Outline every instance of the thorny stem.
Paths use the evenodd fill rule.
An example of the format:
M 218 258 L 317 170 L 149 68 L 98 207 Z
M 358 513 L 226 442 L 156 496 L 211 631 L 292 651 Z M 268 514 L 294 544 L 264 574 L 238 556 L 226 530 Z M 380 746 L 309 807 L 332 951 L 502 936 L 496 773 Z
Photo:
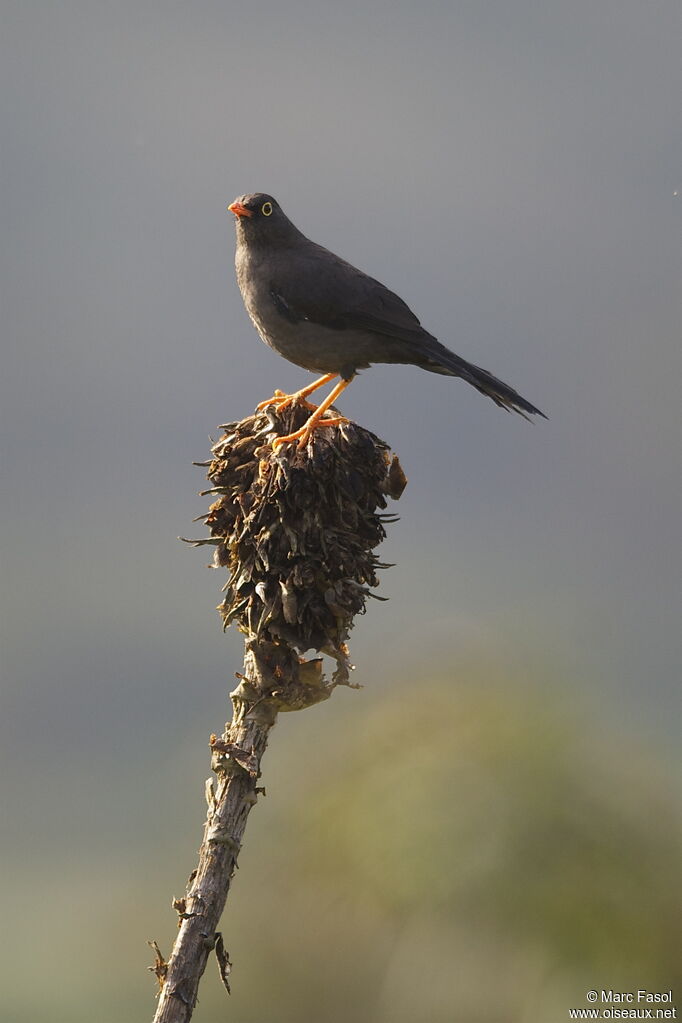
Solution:
M 279 710 L 313 705 L 329 695 L 332 689 L 321 681 L 313 685 L 302 679 L 300 659 L 287 645 L 247 641 L 244 670 L 240 683 L 231 695 L 235 715 L 220 739 L 212 738 L 212 768 L 217 777 L 216 789 L 207 781 L 208 810 L 197 868 L 190 877 L 185 898 L 173 902 L 179 916 L 179 930 L 170 958 L 166 964 L 156 948 L 156 965 L 150 968 L 159 978 L 160 989 L 154 1023 L 185 1023 L 190 1020 L 196 1003 L 199 984 L 211 952 L 215 949 L 221 978 L 228 989 L 229 960 L 217 928 L 237 865 L 238 856 L 248 816 L 259 795 L 260 763 Z

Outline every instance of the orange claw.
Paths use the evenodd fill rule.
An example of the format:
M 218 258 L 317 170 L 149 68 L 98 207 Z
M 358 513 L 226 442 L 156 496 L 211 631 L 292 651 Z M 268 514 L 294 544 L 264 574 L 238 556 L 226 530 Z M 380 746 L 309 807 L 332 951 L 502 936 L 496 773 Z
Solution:
M 351 381 L 342 379 L 333 389 L 300 429 L 283 437 L 277 437 L 273 442 L 274 449 L 288 442 L 298 440 L 298 448 L 301 449 L 305 447 L 314 430 L 324 426 L 336 425 L 342 422 L 348 422 L 345 417 L 337 415 L 330 419 L 324 418 L 326 412 Z
M 256 407 L 256 411 L 260 411 L 265 408 L 271 406 L 275 406 L 279 412 L 293 403 L 300 403 L 311 411 L 315 411 L 317 407 L 300 396 L 300 391 L 293 394 L 287 394 L 277 389 L 272 397 L 259 403 Z
M 348 418 L 342 415 L 338 415 L 334 417 L 324 417 L 316 426 L 325 426 L 323 427 L 339 425 L 349 422 Z
M 274 405 L 279 410 L 283 409 L 294 403 L 301 403 L 312 411 L 316 410 L 318 407 L 304 400 L 310 394 L 335 378 L 339 374 L 331 373 L 323 376 L 307 386 L 292 394 L 286 394 L 279 389 L 275 390 L 273 397 L 256 405 L 257 412 L 268 406 Z

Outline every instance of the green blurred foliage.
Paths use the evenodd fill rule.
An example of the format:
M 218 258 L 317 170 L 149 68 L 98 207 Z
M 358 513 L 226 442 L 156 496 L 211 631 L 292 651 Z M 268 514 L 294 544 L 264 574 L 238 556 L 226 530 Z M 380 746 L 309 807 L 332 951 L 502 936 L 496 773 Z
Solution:
M 668 780 L 664 754 L 643 750 L 635 737 L 612 733 L 569 693 L 539 692 L 509 678 L 400 683 L 389 689 L 341 695 L 309 714 L 285 717 L 274 731 L 263 774 L 268 793 L 253 813 L 222 930 L 236 966 L 229 1003 L 211 963 L 204 979 L 196 1020 L 400 1023 L 407 1020 L 542 1023 L 565 1019 L 590 987 L 682 989 L 679 959 L 682 933 L 678 877 L 680 860 L 679 797 Z M 174 934 L 169 896 L 179 893 L 193 861 L 201 825 L 201 780 L 172 782 L 187 766 L 182 749 L 146 777 L 151 820 L 119 850 L 73 849 L 69 864 L 31 849 L 32 861 L 11 865 L 14 883 L 4 902 L 12 939 L 5 954 L 7 1023 L 47 1018 L 56 1023 L 151 1018 L 153 981 L 144 974 L 146 937 L 156 937 L 167 953 Z M 131 807 L 141 797 L 129 788 Z
M 425 685 L 417 679 L 405 700 L 374 709 L 345 751 L 345 768 L 316 795 L 319 826 L 310 863 L 317 874 L 345 887 L 349 898 L 367 900 L 387 912 L 405 934 L 406 949 L 395 951 L 396 962 L 403 955 L 418 976 L 422 967 L 438 958 L 444 970 L 435 988 L 444 1020 L 459 1018 L 464 995 L 469 1003 L 466 1018 L 522 1019 L 529 997 L 543 997 L 559 1014 L 565 987 L 577 993 L 592 986 L 668 988 L 682 981 L 679 958 L 682 941 L 682 909 L 678 880 L 680 858 L 679 801 L 657 764 L 631 738 L 613 734 L 566 701 L 510 686 Z M 385 1018 L 408 1019 L 429 1003 L 434 988 L 404 977 L 399 1002 L 413 1006 Z M 425 1013 L 428 1019 L 442 1018 L 435 1003 Z M 563 1003 L 564 1010 L 576 1004 L 576 994 Z M 462 948 L 466 970 L 459 969 Z M 408 998 L 416 985 L 420 997 Z

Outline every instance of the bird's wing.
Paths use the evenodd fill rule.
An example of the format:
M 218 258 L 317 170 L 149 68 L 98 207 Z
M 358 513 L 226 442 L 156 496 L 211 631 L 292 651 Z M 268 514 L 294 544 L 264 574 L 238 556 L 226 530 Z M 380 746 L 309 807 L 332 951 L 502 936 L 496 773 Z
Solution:
M 401 357 L 397 358 L 393 348 L 389 362 L 410 362 L 432 372 L 461 377 L 505 409 L 515 411 L 527 418 L 527 414 L 545 415 L 510 387 L 485 370 L 468 362 L 451 351 L 425 330 L 404 301 L 380 283 L 320 246 L 309 242 L 303 252 L 298 251 L 291 260 L 279 259 L 272 268 L 270 296 L 278 311 L 292 323 L 307 321 L 334 329 L 367 331 L 400 342 Z M 383 361 L 378 355 L 368 361 Z
M 412 343 L 429 336 L 416 317 L 403 300 L 380 283 L 325 249 L 310 243 L 310 248 L 292 260 L 278 260 L 273 272 L 270 291 L 272 299 L 281 314 L 292 322 L 307 321 L 338 330 L 362 329 Z

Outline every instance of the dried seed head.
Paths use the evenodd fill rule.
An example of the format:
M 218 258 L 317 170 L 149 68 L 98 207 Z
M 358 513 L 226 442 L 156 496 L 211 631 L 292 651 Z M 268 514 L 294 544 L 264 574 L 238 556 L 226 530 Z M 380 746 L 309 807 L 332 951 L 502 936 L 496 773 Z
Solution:
M 294 405 L 278 413 L 271 409 L 220 428 L 226 432 L 212 448 L 213 457 L 207 475 L 213 487 L 205 493 L 215 497 L 206 520 L 212 537 L 192 543 L 215 545 L 214 565 L 229 570 L 224 599 L 219 608 L 225 628 L 234 621 L 248 637 L 287 643 L 301 653 L 311 649 L 331 655 L 337 662 L 333 683 L 347 683 L 350 664 L 346 642 L 356 614 L 363 613 L 372 588 L 378 585 L 377 570 L 382 567 L 373 550 L 386 537 L 384 523 L 394 517 L 382 514 L 388 496 L 397 499 L 407 483 L 399 463 L 382 440 L 351 422 L 317 429 L 304 452 L 291 443 L 274 450 L 271 443 L 274 435 L 292 432 L 302 425 L 310 411 Z

